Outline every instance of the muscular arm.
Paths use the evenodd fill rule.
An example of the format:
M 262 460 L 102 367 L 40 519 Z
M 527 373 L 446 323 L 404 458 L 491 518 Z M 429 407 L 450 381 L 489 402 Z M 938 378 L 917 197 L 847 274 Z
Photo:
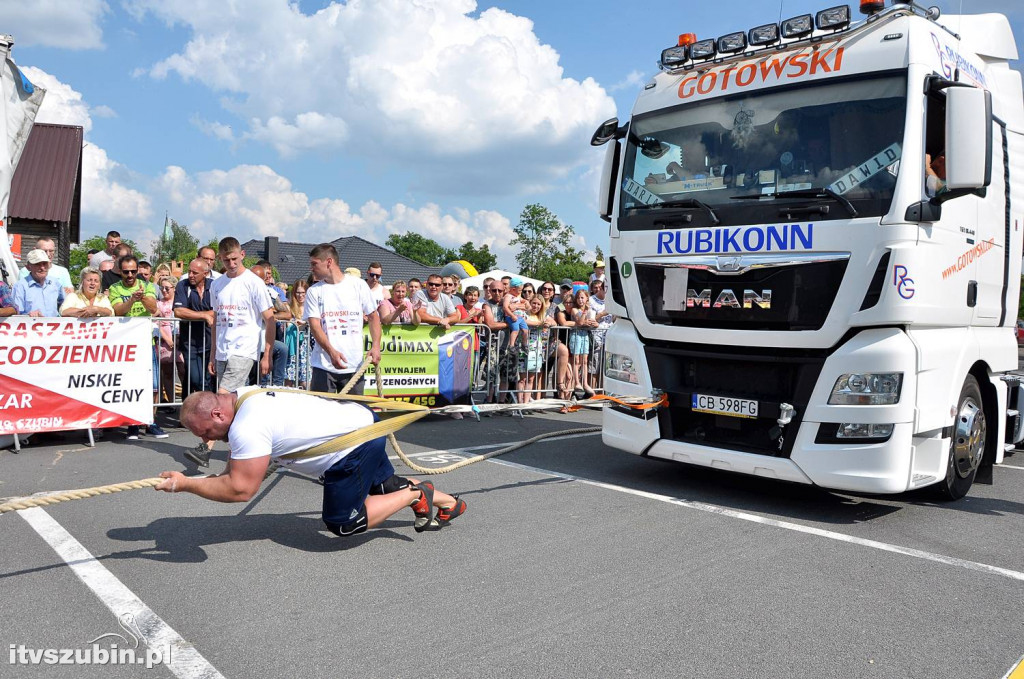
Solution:
M 258 492 L 270 460 L 270 455 L 242 460 L 229 459 L 225 472 L 217 476 L 205 477 L 188 477 L 178 472 L 165 471 L 159 475 L 166 480 L 155 488 L 168 492 L 189 492 L 209 500 L 220 502 L 244 502 L 249 500 Z
M 375 365 L 380 362 L 380 356 L 381 339 L 382 331 L 379 313 L 376 311 L 368 315 L 368 319 L 371 339 L 371 348 L 370 352 L 371 360 Z

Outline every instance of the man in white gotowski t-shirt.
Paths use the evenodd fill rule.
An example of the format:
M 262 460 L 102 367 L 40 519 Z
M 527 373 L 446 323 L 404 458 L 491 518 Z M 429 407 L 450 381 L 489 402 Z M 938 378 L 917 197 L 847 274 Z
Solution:
M 167 492 L 188 492 L 219 502 L 247 502 L 258 492 L 271 460 L 299 472 L 324 479 L 322 520 L 333 533 L 347 537 L 377 526 L 407 506 L 415 513 L 414 529 L 418 532 L 440 529 L 467 510 L 464 500 L 435 490 L 432 482 L 398 477 L 386 454 L 384 436 L 337 452 L 297 459 L 282 457 L 310 448 L 371 424 L 376 415 L 360 403 L 338 401 L 294 390 L 274 390 L 251 394 L 239 406 L 239 401 L 252 387 L 229 393 L 195 392 L 184 400 L 181 410 L 181 423 L 202 439 L 227 440 L 231 454 L 224 474 L 207 477 L 188 477 L 174 470 L 160 474 L 165 480 L 155 488 Z
M 248 384 L 249 375 L 255 362 L 260 359 L 260 375 L 268 375 L 271 365 L 271 354 L 276 333 L 273 306 L 264 281 L 243 266 L 244 253 L 237 239 L 228 236 L 219 242 L 219 256 L 225 268 L 225 274 L 210 283 L 210 298 L 215 321 L 211 329 L 211 344 L 214 348 L 208 366 L 209 374 L 216 375 L 218 391 L 232 392 Z M 199 445 L 185 452 L 186 457 L 201 466 L 208 466 L 213 441 L 204 439 Z M 261 332 L 264 336 L 262 360 L 259 355 Z
M 371 341 L 370 358 L 374 366 L 380 362 L 381 326 L 376 303 L 366 283 L 357 276 L 348 276 L 339 268 L 337 251 L 332 244 L 324 243 L 313 248 L 310 253 L 310 269 L 319 282 L 307 289 L 304 311 L 315 344 L 310 359 L 312 368 L 311 391 L 340 393 L 362 363 L 363 357 L 363 318 L 365 314 L 370 329 Z M 349 393 L 363 395 L 364 381 L 361 377 Z

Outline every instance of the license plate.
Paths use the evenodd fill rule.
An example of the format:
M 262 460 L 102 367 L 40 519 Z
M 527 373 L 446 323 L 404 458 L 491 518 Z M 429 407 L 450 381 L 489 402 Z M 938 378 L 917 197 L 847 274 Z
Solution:
M 754 400 L 740 399 L 727 397 L 697 394 L 693 394 L 691 407 L 693 411 L 740 418 L 758 418 L 758 402 Z

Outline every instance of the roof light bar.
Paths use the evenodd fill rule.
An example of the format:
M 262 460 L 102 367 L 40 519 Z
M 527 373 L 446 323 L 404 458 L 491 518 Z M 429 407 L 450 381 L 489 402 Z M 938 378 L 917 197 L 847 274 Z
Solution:
M 848 5 L 842 5 L 823 10 L 818 12 L 815 17 L 815 25 L 820 30 L 829 30 L 836 31 L 844 29 L 850 25 L 851 19 L 850 9 Z
M 860 11 L 862 14 L 871 15 L 883 10 L 885 6 L 885 0 L 860 0 Z
M 706 39 L 693 43 L 690 47 L 690 57 L 694 60 L 708 60 L 716 55 L 716 39 Z
M 810 35 L 813 31 L 814 25 L 814 19 L 811 14 L 806 14 L 788 19 L 782 22 L 781 27 L 782 37 L 787 39 L 800 38 Z
M 729 54 L 743 51 L 747 46 L 747 37 L 745 33 L 741 31 L 719 37 L 717 41 L 717 52 L 725 54 Z
M 778 24 L 768 24 L 753 28 L 748 33 L 749 45 L 756 46 L 770 45 L 779 42 L 780 38 L 780 32 Z

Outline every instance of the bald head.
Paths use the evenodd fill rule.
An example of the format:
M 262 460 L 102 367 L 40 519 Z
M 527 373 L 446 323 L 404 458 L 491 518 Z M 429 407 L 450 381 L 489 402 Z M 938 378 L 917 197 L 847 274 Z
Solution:
M 217 402 L 217 395 L 210 392 L 200 391 L 191 394 L 185 398 L 182 404 L 179 417 L 182 425 L 192 430 L 191 424 L 200 420 L 209 419 L 211 411 Z

